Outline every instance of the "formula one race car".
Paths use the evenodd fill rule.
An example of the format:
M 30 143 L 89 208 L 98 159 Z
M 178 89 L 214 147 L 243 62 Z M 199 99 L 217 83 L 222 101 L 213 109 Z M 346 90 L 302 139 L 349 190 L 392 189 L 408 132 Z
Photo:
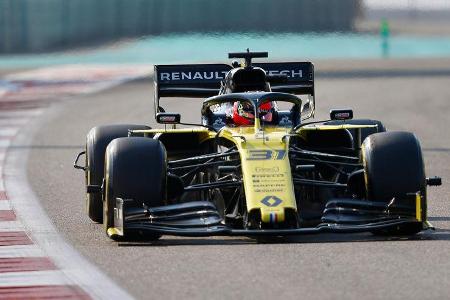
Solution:
M 269 56 L 266 52 L 250 52 L 230 53 L 228 58 L 242 58 L 242 62 L 235 61 L 231 64 L 155 65 L 155 119 L 165 128 L 157 129 L 136 125 L 115 125 L 94 127 L 87 136 L 86 150 L 79 153 L 74 166 L 85 171 L 87 194 L 87 213 L 94 222 L 103 222 L 106 233 L 113 239 L 145 234 L 149 239 L 156 239 L 163 235 L 198 236 L 227 235 L 256 236 L 281 236 L 327 232 L 369 232 L 388 235 L 413 235 L 431 226 L 427 221 L 427 185 L 441 185 L 440 177 L 426 178 L 420 145 L 415 135 L 408 132 L 388 132 L 380 121 L 365 119 L 353 119 L 352 109 L 331 109 L 329 121 L 304 122 L 314 116 L 314 66 L 309 62 L 267 63 L 252 63 L 252 58 Z M 160 102 L 161 97 L 205 97 L 201 111 L 201 124 L 183 124 L 179 113 L 165 112 Z M 78 165 L 78 160 L 85 153 L 85 166 Z

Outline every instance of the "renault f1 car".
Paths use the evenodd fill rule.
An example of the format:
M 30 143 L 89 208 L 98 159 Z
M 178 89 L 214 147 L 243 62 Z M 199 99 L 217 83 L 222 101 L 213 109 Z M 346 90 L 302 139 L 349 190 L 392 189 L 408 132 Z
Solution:
M 388 132 L 380 121 L 367 119 L 353 119 L 352 109 L 332 109 L 328 120 L 310 121 L 315 112 L 314 67 L 311 62 L 253 63 L 253 58 L 269 56 L 266 52 L 250 52 L 230 53 L 228 58 L 241 58 L 242 62 L 235 61 L 231 64 L 155 65 L 154 100 L 156 122 L 165 125 L 157 130 L 141 125 L 112 125 L 95 127 L 87 135 L 86 149 L 77 156 L 74 166 L 85 171 L 87 196 L 86 207 L 89 217 L 96 222 L 103 222 L 107 235 L 114 239 L 130 237 L 136 234 L 144 234 L 150 239 L 156 239 L 163 235 L 196 236 L 231 235 L 248 236 L 282 236 L 328 232 L 337 233 L 366 232 L 391 235 L 412 235 L 431 227 L 427 220 L 427 185 L 441 185 L 440 177 L 426 178 L 420 143 L 413 133 L 398 131 Z M 165 112 L 161 102 L 165 97 L 202 97 L 201 124 L 187 124 L 182 122 L 180 113 Z M 248 123 L 236 123 L 234 117 L 241 112 Z M 78 160 L 85 154 L 85 165 L 79 165 Z

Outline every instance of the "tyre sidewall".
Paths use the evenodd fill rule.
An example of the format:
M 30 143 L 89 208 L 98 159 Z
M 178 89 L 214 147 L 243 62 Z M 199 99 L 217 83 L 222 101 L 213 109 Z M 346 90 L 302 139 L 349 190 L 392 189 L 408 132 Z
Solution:
M 412 133 L 399 131 L 393 131 L 391 132 L 379 133 L 369 136 L 362 145 L 362 160 L 364 168 L 367 199 L 371 201 L 382 201 L 389 202 L 395 197 L 404 197 L 405 194 L 410 193 L 420 192 L 421 196 L 421 218 L 424 222 L 427 217 L 427 205 L 426 182 L 424 167 L 424 163 L 420 144 L 416 136 Z M 410 226 L 393 232 L 389 231 L 388 234 L 397 233 L 413 234 L 421 230 L 420 222 L 417 226 Z M 414 210 L 416 205 L 415 201 L 411 201 L 411 209 Z
M 113 139 L 128 136 L 128 130 L 133 129 L 149 129 L 151 128 L 143 125 L 123 124 L 118 125 L 108 125 L 95 127 L 90 130 L 86 138 L 86 162 L 87 170 L 85 174 L 85 181 L 86 185 L 102 185 L 104 177 L 105 153 L 107 146 Z M 86 197 L 86 211 L 91 220 L 98 222 L 102 222 L 103 212 L 102 194 L 88 193 Z
M 166 197 L 167 171 L 166 168 L 166 152 L 164 147 L 161 142 L 149 138 L 137 137 L 131 137 L 129 138 L 119 138 L 112 141 L 108 146 L 106 151 L 105 174 L 105 192 L 103 206 L 103 212 L 105 231 L 113 225 L 115 203 L 117 198 L 121 198 L 125 200 L 132 200 L 137 207 L 147 206 L 152 207 L 164 205 L 164 201 Z

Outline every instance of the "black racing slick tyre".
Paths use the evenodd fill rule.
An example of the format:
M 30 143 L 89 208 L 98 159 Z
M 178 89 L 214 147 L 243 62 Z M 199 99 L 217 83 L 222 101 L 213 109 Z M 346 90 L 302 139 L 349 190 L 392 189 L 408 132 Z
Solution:
M 385 127 L 382 123 L 381 121 L 369 119 L 352 119 L 350 120 L 334 120 L 326 122 L 327 125 L 340 125 L 344 124 L 357 125 L 375 125 L 378 127 L 368 128 L 362 128 L 361 131 L 361 142 L 362 142 L 369 136 L 375 133 L 383 132 L 387 132 Z M 355 134 L 356 134 L 354 129 L 350 129 L 349 132 L 350 131 L 352 135 L 354 140 L 355 140 Z
M 164 205 L 164 201 L 166 197 L 167 173 L 166 151 L 163 145 L 160 141 L 143 137 L 129 137 L 114 139 L 108 146 L 106 150 L 105 161 L 105 181 L 103 211 L 103 222 L 105 230 L 108 234 L 108 229 L 114 226 L 114 209 L 116 202 L 116 198 L 131 200 L 139 207 L 145 206 L 152 207 Z M 160 236 L 145 236 L 150 239 L 156 239 Z
M 112 125 L 98 126 L 91 129 L 87 135 L 86 144 L 86 186 L 91 185 L 101 186 L 104 178 L 104 171 L 105 151 L 107 146 L 113 139 L 121 137 L 128 137 L 128 129 L 150 129 L 150 127 L 141 125 L 125 124 L 121 124 L 119 125 Z M 86 200 L 86 211 L 90 219 L 95 222 L 101 223 L 103 219 L 103 211 L 102 197 L 101 193 L 87 193 Z
M 419 141 L 413 133 L 398 131 L 371 134 L 364 142 L 362 146 L 362 157 L 365 174 L 365 181 L 367 198 L 372 201 L 384 201 L 389 202 L 392 198 L 410 193 L 420 192 L 422 197 L 421 205 L 422 211 L 421 220 L 426 221 L 426 181 L 423 158 Z M 385 230 L 374 232 L 374 234 L 393 235 L 412 235 L 422 230 L 423 227 L 421 221 L 407 226 L 400 227 L 390 230 Z M 411 210 L 415 211 L 415 202 L 411 202 Z

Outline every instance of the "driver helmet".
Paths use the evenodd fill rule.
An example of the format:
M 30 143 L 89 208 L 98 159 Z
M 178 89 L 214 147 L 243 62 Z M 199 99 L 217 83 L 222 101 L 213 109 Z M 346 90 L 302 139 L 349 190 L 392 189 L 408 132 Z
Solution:
M 232 117 L 233 121 L 236 126 L 249 125 L 253 125 L 255 116 L 252 104 L 248 102 L 244 101 L 236 101 L 233 106 L 233 112 Z M 262 120 L 268 122 L 272 122 L 272 113 L 273 105 L 271 101 L 266 102 L 259 106 L 258 111 L 259 109 L 259 115 Z

